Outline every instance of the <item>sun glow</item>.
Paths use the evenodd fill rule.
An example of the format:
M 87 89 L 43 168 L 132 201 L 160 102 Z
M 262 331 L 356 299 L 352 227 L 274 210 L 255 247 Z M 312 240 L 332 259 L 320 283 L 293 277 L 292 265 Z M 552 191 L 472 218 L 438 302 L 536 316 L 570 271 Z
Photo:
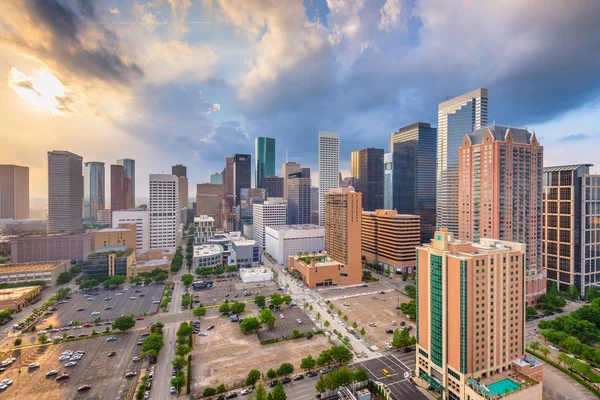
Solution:
M 11 67 L 8 78 L 8 84 L 11 89 L 30 104 L 36 111 L 49 111 L 53 115 L 64 115 L 68 112 L 72 111 L 69 106 L 71 101 L 68 95 L 68 90 L 55 75 L 45 69 L 39 69 L 33 75 L 29 76 L 15 67 Z

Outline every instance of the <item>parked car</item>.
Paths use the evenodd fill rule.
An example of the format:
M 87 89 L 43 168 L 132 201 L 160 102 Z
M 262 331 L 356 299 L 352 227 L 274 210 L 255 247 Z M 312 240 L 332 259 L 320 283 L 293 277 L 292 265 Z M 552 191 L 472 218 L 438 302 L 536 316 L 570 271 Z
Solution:
M 315 377 L 319 375 L 318 372 L 314 371 L 310 371 L 308 374 L 309 377 Z
M 232 392 L 228 394 L 227 394 L 225 398 L 226 399 L 230 399 L 234 398 L 238 396 L 237 392 Z
M 112 336 L 110 337 L 108 337 L 106 341 L 108 342 L 112 341 L 116 341 L 117 340 L 116 337 Z
M 243 389 L 240 393 L 242 395 L 246 395 L 252 392 L 252 388 L 247 388 Z
M 38 363 L 32 363 L 28 365 L 28 369 L 35 369 L 40 367 L 40 364 Z
M 291 379 L 289 377 L 285 377 L 282 381 L 281 380 L 282 384 L 286 384 L 291 382 Z
M 294 381 L 298 381 L 304 379 L 304 375 L 300 374 L 296 375 L 293 379 Z
M 108 355 L 108 357 L 112 357 L 116 356 L 117 353 L 114 351 L 112 353 L 111 351 Z
M 214 329 L 214 325 L 210 325 L 207 329 L 207 330 L 211 330 Z
M 385 332 L 388 334 L 392 334 L 395 332 L 391 329 L 387 329 Z
M 91 389 L 93 387 L 90 385 L 84 385 L 80 386 L 77 390 L 79 392 L 87 391 Z
M 48 377 L 58 375 L 59 370 L 52 370 L 48 372 L 47 372 L 45 376 Z
M 65 368 L 74 367 L 77 365 L 77 361 L 71 361 L 67 363 L 64 366 Z
M 70 374 L 66 373 L 63 373 L 63 374 L 57 377 L 56 380 L 56 381 L 60 381 L 67 380 L 70 378 Z
M 129 378 L 133 377 L 137 375 L 137 372 L 133 371 L 130 371 L 125 374 L 125 378 Z

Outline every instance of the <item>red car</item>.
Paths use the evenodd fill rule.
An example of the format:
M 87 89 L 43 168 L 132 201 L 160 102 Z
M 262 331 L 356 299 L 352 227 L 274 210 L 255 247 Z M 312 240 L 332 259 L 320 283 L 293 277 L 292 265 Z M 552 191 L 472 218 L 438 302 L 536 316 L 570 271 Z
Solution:
M 65 373 L 61 375 L 56 378 L 56 381 L 60 381 L 67 380 L 70 378 L 70 374 L 66 373 Z
M 90 336 L 88 334 L 84 333 L 80 334 L 79 333 L 78 337 L 85 337 Z
M 82 325 L 86 328 L 91 327 L 93 327 L 93 325 L 94 324 L 89 323 Z
M 144 320 L 144 317 L 138 317 L 136 318 L 134 319 L 136 320 Z
M 412 326 L 409 325 L 407 329 L 410 331 L 411 329 L 412 331 Z
M 80 386 L 77 390 L 79 392 L 87 391 L 91 389 L 93 387 L 90 385 L 84 385 Z

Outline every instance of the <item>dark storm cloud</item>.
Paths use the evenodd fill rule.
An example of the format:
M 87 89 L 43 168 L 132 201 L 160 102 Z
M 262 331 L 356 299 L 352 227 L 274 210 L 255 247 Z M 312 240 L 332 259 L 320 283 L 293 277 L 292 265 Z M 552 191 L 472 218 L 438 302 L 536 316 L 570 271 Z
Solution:
M 56 0 L 32 0 L 25 3 L 28 13 L 33 21 L 45 27 L 50 34 L 52 45 L 50 49 L 45 48 L 33 49 L 42 52 L 45 56 L 54 60 L 60 67 L 87 78 L 97 78 L 107 82 L 129 85 L 135 83 L 143 76 L 143 72 L 137 64 L 126 62 L 119 52 L 118 41 L 115 35 L 101 26 L 98 21 L 92 0 L 77 0 L 78 11 Z M 96 47 L 85 46 L 82 42 L 82 37 L 88 29 L 97 29 L 103 36 L 104 40 L 97 43 Z

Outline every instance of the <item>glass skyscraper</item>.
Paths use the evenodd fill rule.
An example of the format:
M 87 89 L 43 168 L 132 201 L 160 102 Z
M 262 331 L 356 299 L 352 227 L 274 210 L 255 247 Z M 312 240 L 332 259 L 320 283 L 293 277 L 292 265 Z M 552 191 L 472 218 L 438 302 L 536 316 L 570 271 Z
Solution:
M 418 122 L 399 129 L 400 130 L 389 135 L 389 150 L 393 155 L 393 193 L 392 208 L 400 214 L 406 214 L 421 215 L 421 242 L 429 242 L 435 230 L 436 218 L 436 136 L 437 130 L 426 123 Z
M 384 153 L 384 209 L 389 210 L 394 209 L 393 200 L 393 169 L 394 165 L 393 160 L 393 153 Z
M 121 159 L 117 160 L 117 164 L 123 166 L 125 171 L 125 177 L 130 180 L 130 207 L 135 209 L 135 160 L 131 159 Z
M 362 193 L 362 205 L 363 211 L 373 211 L 383 208 L 384 185 L 383 180 L 384 176 L 383 165 L 384 150 L 375 148 L 367 148 L 353 151 L 351 155 L 351 167 L 352 183 L 356 191 Z
M 275 138 L 259 137 L 255 139 L 255 188 L 263 188 L 262 179 L 268 176 L 275 176 Z
M 446 228 L 458 236 L 458 152 L 465 135 L 487 125 L 488 107 L 488 89 L 479 88 L 470 92 L 448 100 L 439 104 L 438 109 L 437 172 L 437 228 Z
M 97 221 L 97 215 L 99 210 L 105 210 L 105 167 L 103 162 L 85 162 L 84 167 L 84 220 L 88 222 L 93 222 Z

